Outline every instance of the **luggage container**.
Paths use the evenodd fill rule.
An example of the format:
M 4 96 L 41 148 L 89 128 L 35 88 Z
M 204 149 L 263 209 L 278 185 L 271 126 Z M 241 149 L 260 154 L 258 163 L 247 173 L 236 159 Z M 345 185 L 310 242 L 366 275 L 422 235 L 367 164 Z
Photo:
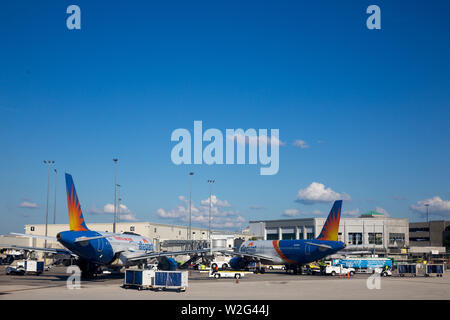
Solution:
M 125 275 L 123 287 L 126 289 L 131 288 L 136 288 L 139 290 L 152 288 L 152 284 L 154 280 L 155 274 L 155 270 L 135 269 L 125 269 Z
M 25 272 L 28 274 L 32 273 L 33 274 L 40 275 L 44 270 L 44 262 L 42 261 L 29 260 L 25 260 L 24 263 Z
M 188 271 L 155 271 L 154 280 L 152 284 L 152 288 L 160 290 L 164 290 L 169 289 L 176 290 L 180 292 L 186 290 L 188 286 Z
M 432 276 L 441 277 L 443 276 L 444 268 L 443 264 L 428 264 L 426 265 L 425 266 L 425 276 L 428 277 Z
M 418 269 L 416 264 L 399 264 L 397 267 L 396 271 L 396 275 L 401 276 L 399 277 L 409 276 L 416 277 Z

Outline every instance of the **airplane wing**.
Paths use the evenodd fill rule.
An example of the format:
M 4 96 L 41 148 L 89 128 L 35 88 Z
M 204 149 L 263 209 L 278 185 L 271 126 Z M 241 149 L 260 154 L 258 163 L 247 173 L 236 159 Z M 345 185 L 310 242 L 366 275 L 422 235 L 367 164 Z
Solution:
M 65 249 L 51 248 L 30 247 L 27 246 L 11 245 L 2 245 L 2 248 L 9 249 L 25 250 L 30 251 L 40 251 L 50 253 L 59 254 L 63 254 L 72 256 L 77 257 L 77 255 L 76 255 L 70 251 Z
M 57 241 L 56 237 L 45 236 L 41 235 L 26 234 L 16 233 L 11 233 L 9 234 L 22 237 L 26 237 L 40 239 L 51 241 Z
M 89 237 L 84 237 L 84 236 L 76 238 L 74 241 L 75 243 L 86 242 L 92 240 L 106 238 L 110 236 L 106 236 L 102 235 L 101 236 Z
M 332 247 L 328 245 L 323 244 L 319 244 L 310 242 L 307 242 L 305 243 L 313 246 L 316 246 L 322 248 L 328 249 L 332 249 Z
M 252 259 L 261 260 L 273 260 L 273 257 L 266 256 L 257 254 L 247 253 L 242 252 L 232 251 L 223 250 L 222 253 L 232 255 L 248 258 Z
M 211 249 L 201 249 L 197 250 L 193 250 L 177 251 L 157 252 L 153 252 L 145 254 L 141 254 L 133 256 L 127 256 L 128 261 L 134 261 L 160 257 L 167 256 L 185 255 L 188 254 L 198 254 L 211 252 Z

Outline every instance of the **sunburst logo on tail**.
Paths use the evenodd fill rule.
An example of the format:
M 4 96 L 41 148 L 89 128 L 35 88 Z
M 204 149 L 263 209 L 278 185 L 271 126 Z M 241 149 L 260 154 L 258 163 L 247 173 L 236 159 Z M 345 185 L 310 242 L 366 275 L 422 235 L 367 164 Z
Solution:
M 342 202 L 342 200 L 338 200 L 340 201 L 335 201 L 335 202 L 326 221 L 320 234 L 317 239 L 320 240 L 326 240 L 337 241 L 338 239 L 338 234 L 340 218 Z
M 75 188 L 71 175 L 66 174 L 66 180 L 67 198 L 69 218 L 70 231 L 89 231 L 85 223 Z

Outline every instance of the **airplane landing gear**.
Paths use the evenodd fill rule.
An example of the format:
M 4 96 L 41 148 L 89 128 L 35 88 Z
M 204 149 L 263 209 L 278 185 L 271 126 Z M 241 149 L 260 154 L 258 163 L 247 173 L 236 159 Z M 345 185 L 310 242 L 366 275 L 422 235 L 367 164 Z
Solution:
M 293 274 L 295 275 L 299 274 L 300 276 L 303 272 L 302 271 L 302 265 L 298 265 L 293 264 L 289 265 L 286 265 L 285 267 L 286 273 L 290 273 L 292 271 Z
M 81 277 L 86 280 L 93 279 L 97 273 L 98 269 L 98 267 L 94 264 L 82 260 L 78 260 L 77 263 L 77 264 L 81 271 Z
M 261 262 L 259 261 L 258 260 L 257 265 L 255 271 L 256 274 L 264 274 L 265 272 L 265 270 L 262 266 Z

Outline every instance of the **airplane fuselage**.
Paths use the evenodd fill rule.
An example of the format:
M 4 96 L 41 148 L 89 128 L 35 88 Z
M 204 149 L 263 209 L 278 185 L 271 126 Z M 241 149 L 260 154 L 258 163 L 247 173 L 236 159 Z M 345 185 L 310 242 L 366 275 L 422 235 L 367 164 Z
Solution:
M 108 265 L 112 263 L 117 259 L 119 265 L 125 265 L 127 260 L 126 256 L 150 253 L 154 251 L 154 246 L 150 239 L 142 236 L 127 234 L 121 234 L 92 231 L 64 231 L 57 234 L 57 240 L 65 247 L 76 254 L 82 259 L 100 265 Z M 100 238 L 84 241 L 78 241 L 83 238 L 91 238 L 98 237 Z
M 303 264 L 319 260 L 344 248 L 344 243 L 337 241 L 320 240 L 313 239 L 309 240 L 265 240 L 247 241 L 242 244 L 239 250 L 241 253 L 251 255 L 258 255 L 267 257 L 271 257 L 267 261 L 274 264 Z

